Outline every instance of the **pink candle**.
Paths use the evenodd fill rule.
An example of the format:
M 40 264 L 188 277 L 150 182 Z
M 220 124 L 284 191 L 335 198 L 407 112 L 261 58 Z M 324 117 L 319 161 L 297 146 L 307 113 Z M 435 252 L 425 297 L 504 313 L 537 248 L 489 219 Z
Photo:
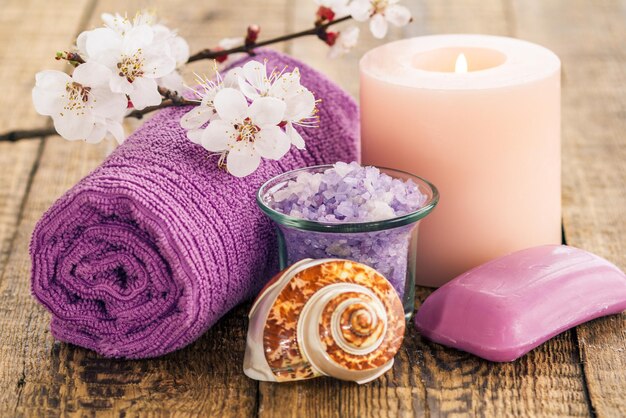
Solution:
M 543 244 L 561 243 L 560 158 L 560 61 L 555 54 L 543 47 L 513 38 L 478 35 L 441 35 L 415 38 L 389 43 L 367 53 L 361 61 L 362 160 L 364 164 L 392 167 L 416 174 L 434 183 L 441 193 L 440 205 L 420 227 L 417 260 L 417 283 L 429 286 L 439 286 L 463 272 L 486 261 L 520 249 Z

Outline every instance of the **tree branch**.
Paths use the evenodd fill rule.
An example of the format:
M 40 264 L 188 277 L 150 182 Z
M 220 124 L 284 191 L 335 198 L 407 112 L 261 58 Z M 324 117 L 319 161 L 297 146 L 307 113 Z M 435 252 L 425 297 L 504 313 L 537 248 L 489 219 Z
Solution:
M 341 18 L 321 24 L 317 23 L 313 28 L 294 33 L 281 36 L 259 42 L 250 43 L 226 50 L 218 50 L 204 49 L 193 55 L 186 61 L 189 63 L 205 59 L 214 59 L 236 53 L 247 53 L 252 55 L 255 49 L 261 47 L 298 38 L 314 35 L 325 41 L 326 29 L 331 26 L 351 19 L 351 16 L 346 16 Z M 188 100 L 178 94 L 162 87 L 158 88 L 164 100 L 159 105 L 147 107 L 141 110 L 134 110 L 125 117 L 141 119 L 147 114 L 167 107 L 178 106 L 197 105 L 197 102 Z M 42 129 L 20 130 L 11 131 L 0 135 L 0 142 L 15 142 L 22 139 L 40 138 L 45 136 L 56 135 L 54 128 L 44 128 Z M 76 52 L 58 52 L 55 58 L 67 60 L 71 64 L 75 66 L 85 62 L 83 58 Z
M 30 139 L 39 138 L 43 137 L 57 134 L 56 130 L 52 127 L 48 128 L 27 130 L 16 130 L 0 135 L 0 142 L 16 142 L 22 139 Z
M 190 57 L 187 62 L 189 63 L 205 59 L 213 59 L 235 53 L 245 53 L 252 54 L 254 49 L 272 44 L 286 41 L 306 36 L 315 35 L 322 37 L 328 27 L 351 19 L 351 16 L 346 16 L 341 18 L 324 24 L 320 24 L 310 29 L 274 38 L 249 45 L 244 45 L 226 50 L 217 50 L 205 49 L 191 56 Z

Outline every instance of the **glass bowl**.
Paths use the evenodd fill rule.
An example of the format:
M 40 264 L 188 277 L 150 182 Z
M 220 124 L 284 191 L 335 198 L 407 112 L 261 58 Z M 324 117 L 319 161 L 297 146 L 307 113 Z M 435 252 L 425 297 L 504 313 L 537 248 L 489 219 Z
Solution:
M 275 192 L 285 187 L 288 181 L 293 180 L 302 172 L 319 173 L 333 167 L 332 165 L 322 165 L 293 170 L 274 177 L 261 186 L 257 194 L 257 202 L 262 211 L 272 219 L 277 226 L 280 268 L 283 269 L 302 259 L 340 258 L 356 261 L 370 266 L 378 271 L 390 281 L 402 300 L 406 319 L 410 318 L 414 310 L 417 241 L 419 222 L 431 212 L 438 203 L 439 195 L 436 187 L 426 180 L 414 175 L 397 170 L 381 167 L 376 167 L 383 173 L 403 181 L 412 180 L 426 197 L 426 201 L 419 209 L 404 215 L 379 221 L 357 222 L 339 222 L 327 223 L 298 218 L 279 212 L 271 207 L 272 199 Z

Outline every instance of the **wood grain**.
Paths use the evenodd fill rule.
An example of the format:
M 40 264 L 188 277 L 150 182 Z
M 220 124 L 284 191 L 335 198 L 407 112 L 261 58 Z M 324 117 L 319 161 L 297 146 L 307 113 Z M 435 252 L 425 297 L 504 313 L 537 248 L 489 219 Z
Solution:
M 285 385 L 260 383 L 260 415 L 269 417 L 298 416 L 299 411 L 308 411 L 310 416 L 333 417 L 343 414 L 347 416 L 555 416 L 588 416 L 589 412 L 576 342 L 571 332 L 564 333 L 516 362 L 505 364 L 496 364 L 481 360 L 474 356 L 431 343 L 421 338 L 413 327 L 409 327 L 402 351 L 396 358 L 393 370 L 380 380 L 362 386 L 325 379 Z M 416 23 L 407 27 L 410 34 L 478 32 L 505 35 L 514 31 L 514 19 L 506 3 L 499 1 L 448 1 L 432 0 L 413 5 Z M 313 55 L 315 64 L 355 95 L 358 90 L 358 60 L 354 56 L 330 63 L 324 60 L 325 46 L 313 40 L 291 44 L 290 53 L 308 59 Z M 354 55 L 357 57 L 377 43 L 368 36 L 367 28 L 363 28 L 363 39 Z M 295 21 L 305 22 L 310 13 L 303 7 L 295 10 Z M 427 289 L 420 289 L 419 295 L 422 301 L 431 291 Z
M 25 202 L 13 251 L 9 254 L 6 271 L 0 280 L 1 310 L 0 345 L 2 349 L 2 383 L 7 390 L 0 393 L 0 415 L 51 415 L 127 415 L 230 416 L 236 417 L 252 415 L 256 409 L 257 383 L 246 378 L 241 371 L 247 324 L 245 307 L 236 310 L 197 342 L 183 350 L 158 359 L 139 361 L 106 359 L 81 348 L 54 341 L 48 332 L 49 314 L 30 297 L 28 243 L 32 229 L 40 216 L 59 196 L 100 163 L 110 146 L 104 143 L 96 146 L 81 143 L 71 143 L 55 137 L 45 143 L 39 165 L 32 182 L 31 192 Z M 160 14 L 168 17 L 168 25 L 180 28 L 194 49 L 215 45 L 223 36 L 233 36 L 242 32 L 227 33 L 240 24 L 252 21 L 264 11 L 270 11 L 278 17 L 273 24 L 263 25 L 266 36 L 281 35 L 285 30 L 282 15 L 283 1 L 260 5 L 251 0 L 239 3 L 246 12 L 238 13 L 229 5 L 215 1 L 205 2 L 190 9 L 184 1 L 151 2 L 151 6 Z M 99 25 L 99 14 L 106 11 L 124 11 L 126 2 L 122 1 L 99 2 L 92 11 L 87 28 Z M 193 70 L 210 74 L 211 62 L 202 62 L 194 65 Z M 63 48 L 72 41 L 69 36 L 54 48 Z M 39 25 L 49 22 L 53 17 L 47 16 Z M 126 10 L 131 17 L 136 10 Z M 75 23 L 72 34 L 78 29 Z M 23 106 L 31 106 L 27 100 Z
M 442 416 L 626 416 L 626 314 L 597 320 L 560 335 L 513 363 L 496 364 L 426 341 L 411 326 L 392 370 L 380 379 L 363 386 L 324 378 L 291 384 L 258 383 L 246 378 L 241 371 L 245 341 L 247 305 L 234 310 L 198 341 L 183 350 L 158 359 L 134 361 L 108 360 L 84 349 L 54 341 L 48 332 L 49 314 L 30 297 L 28 243 L 35 222 L 57 197 L 95 167 L 109 150 L 106 144 L 94 146 L 53 138 L 0 145 L 0 329 L 0 416 L 261 416 L 265 417 Z M 416 21 L 402 30 L 394 29 L 388 39 L 434 33 L 486 33 L 516 36 L 546 45 L 563 59 L 563 215 L 567 243 L 596 252 L 626 269 L 626 224 L 623 219 L 626 202 L 626 141 L 626 53 L 623 48 L 626 38 L 625 11 L 621 1 L 561 0 L 408 0 Z M 46 125 L 46 119 L 36 116 L 28 99 L 36 70 L 64 67 L 50 59 L 56 50 L 66 47 L 80 28 L 99 25 L 99 14 L 105 11 L 134 12 L 123 0 L 43 3 L 32 0 L 4 0 L 0 17 L 0 71 L 1 103 L 10 111 L 0 113 L 0 130 Z M 133 7 L 150 7 L 189 40 L 192 51 L 215 45 L 220 38 L 243 35 L 247 23 L 260 23 L 263 38 L 310 26 L 315 7 L 310 0 L 243 0 L 238 2 L 161 0 L 134 2 Z M 334 61 L 326 59 L 327 47 L 317 39 L 295 40 L 282 48 L 325 73 L 358 97 L 358 59 L 366 50 L 382 42 L 372 39 L 366 25 L 361 25 L 361 42 L 352 54 Z M 203 60 L 184 72 L 190 82 L 192 71 L 211 74 L 211 64 Z M 419 289 L 417 306 L 432 290 Z M 142 122 L 132 122 L 127 128 L 130 133 Z
M 47 8 L 41 9 L 37 1 L 12 0 L 1 2 L 0 25 L 0 87 L 4 109 L 11 109 L 0 112 L 0 126 L 3 131 L 25 127 L 36 127 L 41 128 L 49 124 L 48 119 L 36 114 L 30 99 L 35 73 L 45 68 L 60 70 L 64 68 L 63 64 L 54 60 L 56 50 L 55 44 L 64 45 L 71 43 L 76 34 L 88 3 L 84 3 L 82 7 L 73 7 L 72 1 L 60 1 L 58 5 L 59 9 Z M 0 143 L 0 224 L 0 275 L 4 269 L 7 258 L 12 249 L 25 195 L 28 191 L 32 174 L 41 152 L 41 140 L 33 140 L 16 143 Z M 52 27 L 47 37 L 42 37 L 40 31 L 41 26 L 55 20 L 59 26 Z
M 13 416 L 18 405 L 22 401 L 27 371 L 38 363 L 36 358 L 30 357 L 29 347 L 46 341 L 46 327 L 30 327 L 33 316 L 25 312 L 24 307 L 32 308 L 34 303 L 29 294 L 28 270 L 22 270 L 12 264 L 17 255 L 26 262 L 28 257 L 27 246 L 29 230 L 18 229 L 23 217 L 25 199 L 31 188 L 31 184 L 42 150 L 42 140 L 36 139 L 12 144 L 0 143 L 0 261 L 0 383 L 0 416 Z M 0 21 L 0 82 L 3 110 L 0 114 L 0 129 L 5 130 L 27 127 L 45 127 L 49 122 L 46 118 L 36 115 L 30 97 L 35 72 L 46 68 L 62 70 L 64 65 L 53 60 L 57 44 L 64 46 L 72 42 L 88 12 L 91 3 L 85 2 L 77 6 L 72 1 L 59 1 L 56 8 L 41 8 L 39 2 L 19 0 L 15 1 L 4 1 L 1 6 Z M 45 26 L 50 27 L 49 36 L 42 37 L 40 29 Z M 53 27 L 49 22 L 57 22 Z
M 568 244 L 591 251 L 615 263 L 622 270 L 626 269 L 626 186 L 626 142 L 623 137 L 626 130 L 626 52 L 623 46 L 626 39 L 626 13 L 621 3 L 615 1 L 597 2 L 560 0 L 548 2 L 538 1 L 517 1 L 514 5 L 517 18 L 519 35 L 552 48 L 563 60 L 563 218 L 565 238 Z M 597 416 L 606 417 L 626 416 L 626 313 L 597 320 L 578 327 L 575 332 L 579 345 L 579 353 L 592 410 Z

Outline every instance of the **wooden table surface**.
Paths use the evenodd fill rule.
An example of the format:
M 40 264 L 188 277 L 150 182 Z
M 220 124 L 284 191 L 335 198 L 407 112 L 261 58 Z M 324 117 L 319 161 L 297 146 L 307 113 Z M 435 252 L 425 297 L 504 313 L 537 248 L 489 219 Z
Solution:
M 392 371 L 376 381 L 362 386 L 326 378 L 290 384 L 258 383 L 242 375 L 247 306 L 237 308 L 193 345 L 165 357 L 138 362 L 106 359 L 84 349 L 55 341 L 49 332 L 49 314 L 30 297 L 28 243 L 35 221 L 59 196 L 100 163 L 107 151 L 106 143 L 97 146 L 68 142 L 55 136 L 0 145 L 0 416 L 145 416 L 311 416 L 577 416 L 626 417 L 626 315 L 617 315 L 593 321 L 561 334 L 519 360 L 498 365 L 427 341 L 410 328 Z M 415 15 L 414 23 L 391 34 L 390 39 L 436 33 L 484 33 L 514 36 L 540 43 L 554 50 L 563 61 L 563 235 L 569 244 L 592 251 L 626 269 L 626 166 L 626 1 L 615 0 L 407 0 Z M 134 13 L 137 8 L 151 7 L 190 41 L 192 51 L 216 44 L 221 37 L 238 36 L 248 23 L 260 23 L 263 38 L 310 27 L 315 7 L 312 0 L 165 1 L 77 0 L 0 0 L 0 130 L 49 126 L 50 121 L 34 113 L 30 97 L 35 72 L 47 68 L 68 69 L 52 59 L 56 50 L 67 49 L 80 31 L 98 25 L 101 11 Z M 357 61 L 364 51 L 378 44 L 363 26 L 361 44 L 350 56 L 332 61 L 325 58 L 326 47 L 313 38 L 277 46 L 325 72 L 353 94 L 358 95 Z M 190 71 L 210 72 L 207 61 L 194 64 Z M 420 301 L 431 291 L 419 289 Z

